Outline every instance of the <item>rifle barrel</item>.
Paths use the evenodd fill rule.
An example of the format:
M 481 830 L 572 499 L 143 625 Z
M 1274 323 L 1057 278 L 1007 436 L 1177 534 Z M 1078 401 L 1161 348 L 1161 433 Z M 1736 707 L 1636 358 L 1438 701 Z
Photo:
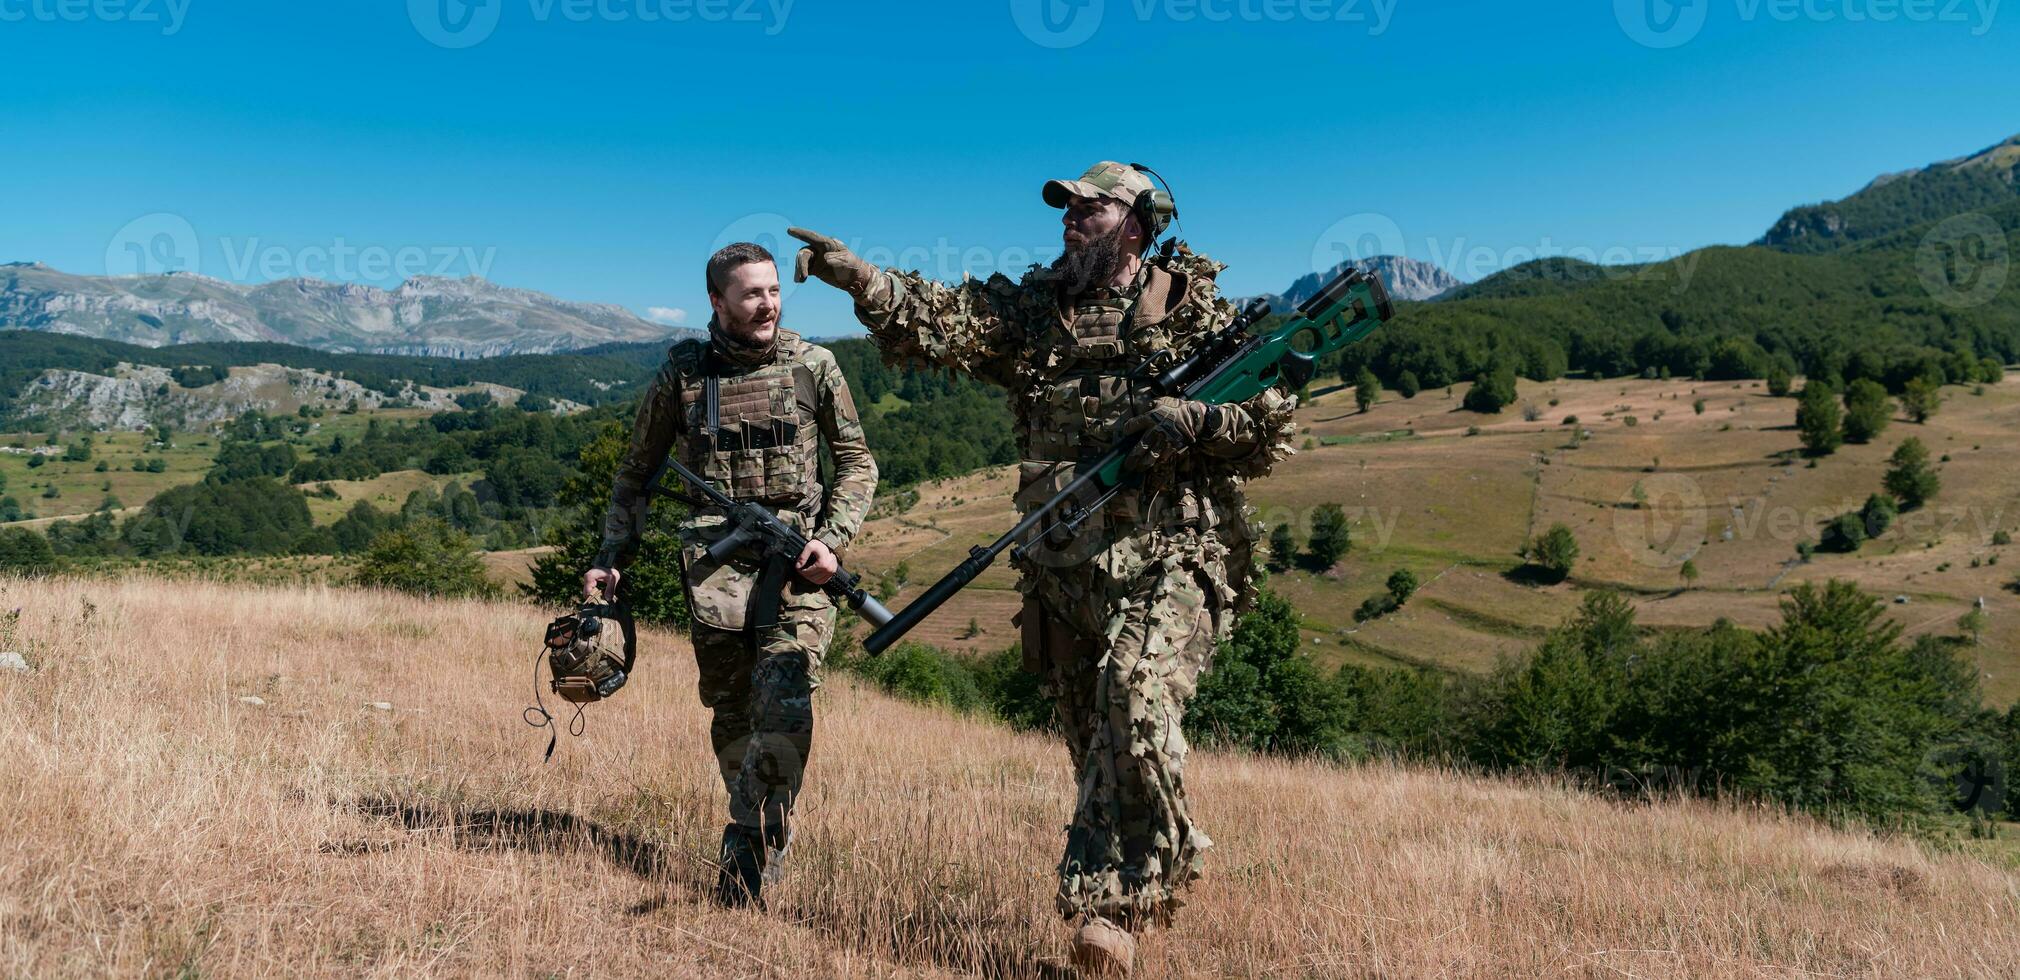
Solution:
M 1052 497 L 1028 513 L 1011 529 L 987 546 L 972 548 L 969 556 L 918 598 L 891 616 L 891 620 L 864 640 L 865 650 L 873 655 L 881 653 L 987 569 L 1003 551 L 1036 528 L 1062 504 L 1090 485 L 1098 485 L 1102 473 L 1127 455 L 1138 440 L 1131 439 L 1117 445 L 1097 460 L 1081 466 L 1074 479 Z

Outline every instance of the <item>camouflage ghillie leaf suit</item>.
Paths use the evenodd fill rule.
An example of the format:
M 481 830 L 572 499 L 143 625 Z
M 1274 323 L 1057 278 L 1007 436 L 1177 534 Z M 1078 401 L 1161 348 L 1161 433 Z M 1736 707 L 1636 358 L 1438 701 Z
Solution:
M 635 553 L 648 499 L 646 488 L 670 452 L 733 499 L 762 501 L 787 523 L 839 553 L 857 533 L 874 495 L 878 475 L 841 369 L 828 351 L 781 329 L 771 350 L 750 352 L 696 339 L 677 343 L 638 408 L 630 449 L 619 464 L 597 567 L 623 567 Z M 735 822 L 776 842 L 784 838 L 813 738 L 812 691 L 833 631 L 836 609 L 826 593 L 789 572 L 767 590 L 761 562 L 742 554 L 719 566 L 707 560 L 706 549 L 730 530 L 722 513 L 702 507 L 680 527 L 702 702 L 713 711 L 711 736 Z M 819 450 L 824 441 L 834 460 L 832 488 L 820 483 Z M 714 426 L 707 417 L 711 376 L 718 408 Z
M 1054 701 L 1079 780 L 1079 794 L 1059 872 L 1058 908 L 1068 919 L 1095 913 L 1126 924 L 1164 919 L 1182 903 L 1178 891 L 1197 876 L 1209 840 L 1188 817 L 1183 786 L 1182 711 L 1219 640 L 1252 596 L 1252 543 L 1241 486 L 1291 452 L 1293 399 L 1272 390 L 1240 405 L 1222 406 L 1191 450 L 1155 464 L 1143 485 L 1116 497 L 1070 540 L 1053 541 L 1020 560 L 1024 666 L 1040 675 Z M 1221 265 L 1180 245 L 1168 256 L 1153 256 L 1139 290 L 1096 289 L 1068 297 L 1056 273 L 1036 267 L 1018 282 L 1001 275 L 952 287 L 896 270 L 858 296 L 857 314 L 890 361 L 916 361 L 963 371 L 1004 386 L 1010 393 L 1021 451 L 1019 509 L 1044 501 L 1073 478 L 1076 464 L 1107 451 L 1125 422 L 1152 409 L 1153 393 L 1128 373 L 1156 351 L 1182 351 L 1235 314 L 1213 284 Z

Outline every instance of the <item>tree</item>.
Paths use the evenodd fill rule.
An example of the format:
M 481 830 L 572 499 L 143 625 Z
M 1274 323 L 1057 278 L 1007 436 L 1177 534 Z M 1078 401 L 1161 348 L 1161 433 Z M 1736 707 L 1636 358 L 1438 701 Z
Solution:
M 1351 533 L 1342 507 L 1338 504 L 1327 504 L 1320 507 L 1314 517 L 1313 528 L 1308 547 L 1313 565 L 1318 570 L 1329 569 L 1347 553 L 1351 546 Z
M 1679 568 L 1679 575 L 1686 589 L 1692 586 L 1700 577 L 1700 572 L 1693 560 L 1686 559 Z
M 1391 573 L 1386 582 L 1388 593 L 1397 606 L 1401 606 L 1411 597 L 1418 587 L 1419 583 L 1413 572 L 1405 568 L 1398 568 Z
M 1478 375 L 1462 400 L 1462 407 L 1467 410 L 1487 414 L 1498 413 L 1515 401 L 1516 395 L 1515 375 L 1511 369 L 1505 367 Z
M 1883 386 L 1872 380 L 1861 378 L 1850 383 L 1844 395 L 1845 411 L 1842 424 L 1844 441 L 1856 444 L 1868 443 L 1884 431 L 1891 417 L 1894 407 Z
M 1290 568 L 1295 562 L 1298 551 L 1298 547 L 1293 530 L 1287 521 L 1279 524 L 1272 530 L 1269 540 L 1269 552 L 1270 564 L 1273 569 L 1280 571 Z
M 1786 397 L 1791 390 L 1792 380 L 1791 375 L 1787 368 L 1778 363 L 1769 369 L 1766 380 L 1767 390 L 1771 397 Z
M 1940 394 L 1937 386 L 1925 377 L 1918 376 L 1907 383 L 1901 397 L 1902 408 L 1913 421 L 1919 424 L 1924 423 L 1935 414 L 1940 406 Z
M 487 596 L 496 594 L 497 588 L 485 575 L 483 561 L 476 552 L 471 538 L 433 517 L 412 521 L 403 527 L 380 534 L 367 549 L 356 573 L 356 583 L 368 587 L 386 588 L 431 597 Z
M 1239 619 L 1232 636 L 1217 649 L 1212 670 L 1201 676 L 1198 694 L 1190 705 L 1183 723 L 1187 735 L 1202 744 L 1228 745 L 1261 751 L 1341 757 L 1349 753 L 1352 704 L 1345 690 L 1320 672 L 1310 658 L 1300 654 L 1299 616 L 1288 602 L 1267 589 L 1260 591 L 1254 608 Z
M 55 570 L 55 558 L 50 543 L 44 535 L 26 528 L 0 528 L 0 573 L 16 575 L 40 575 Z
M 1913 509 L 1920 506 L 1940 490 L 1940 478 L 1930 466 L 1928 452 L 1919 439 L 1911 437 L 1898 446 L 1889 459 L 1890 466 L 1884 478 L 1884 487 L 1900 502 L 1903 509 Z
M 1546 581 L 1559 582 L 1568 576 L 1574 565 L 1579 553 L 1575 537 L 1569 528 L 1561 523 L 1557 523 L 1526 544 L 1519 555 L 1541 570 Z
M 1358 409 L 1364 413 L 1377 403 L 1381 392 L 1381 387 L 1376 376 L 1364 365 L 1356 374 L 1353 382 L 1355 386 L 1355 398 Z
M 519 586 L 525 596 L 551 603 L 578 602 L 582 594 L 581 577 L 591 566 L 601 547 L 603 516 L 608 506 L 618 462 L 629 446 L 629 425 L 610 421 L 578 456 L 579 474 L 568 478 L 557 499 L 568 515 L 549 529 L 545 542 L 557 549 L 534 561 L 531 584 Z M 639 620 L 678 627 L 687 625 L 685 590 L 680 571 L 678 525 L 684 510 L 676 502 L 662 499 L 651 504 L 637 554 L 624 573 L 621 588 Z
M 1406 399 L 1412 398 L 1421 391 L 1422 386 L 1418 377 L 1415 373 L 1409 370 L 1404 370 L 1396 377 L 1396 390 Z
M 1961 632 L 1968 637 L 1973 646 L 1982 644 L 1982 634 L 1988 624 L 1987 616 L 1982 609 L 1975 605 L 1958 619 L 1957 624 Z
M 1843 438 L 1840 429 L 1842 413 L 1835 396 L 1828 387 L 1814 381 L 1805 385 L 1796 414 L 1796 423 L 1807 455 L 1819 456 L 1831 454 L 1842 444 Z
M 1869 496 L 1859 512 L 1867 538 L 1877 538 L 1888 529 L 1898 513 L 1898 508 L 1892 496 L 1876 493 Z
M 298 489 L 278 483 L 270 477 L 260 476 L 231 482 L 207 479 L 198 483 L 175 487 L 157 495 L 122 526 L 121 536 L 144 558 L 187 551 L 203 555 L 279 554 L 290 551 L 313 527 L 305 496 Z
M 1821 546 L 1824 550 L 1842 553 L 1855 552 L 1866 540 L 1866 526 L 1861 514 L 1854 512 L 1849 512 L 1840 515 L 1826 524 L 1821 535 Z

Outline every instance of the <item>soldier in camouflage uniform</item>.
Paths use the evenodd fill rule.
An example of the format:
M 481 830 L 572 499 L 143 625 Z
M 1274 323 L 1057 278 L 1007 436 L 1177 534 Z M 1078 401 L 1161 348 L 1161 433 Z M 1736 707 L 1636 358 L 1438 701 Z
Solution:
M 1127 972 L 1134 944 L 1127 930 L 1170 917 L 1211 843 L 1188 815 L 1183 787 L 1182 712 L 1216 644 L 1252 597 L 1252 542 L 1241 486 L 1290 452 L 1292 398 L 1272 391 L 1239 405 L 1216 406 L 1156 395 L 1129 372 L 1156 351 L 1182 352 L 1235 315 L 1213 282 L 1222 265 L 1175 242 L 1149 255 L 1149 244 L 1175 209 L 1138 169 L 1104 161 L 1075 181 L 1048 181 L 1042 197 L 1063 210 L 1065 253 L 1050 267 L 951 286 L 911 273 L 872 267 L 832 238 L 800 229 L 799 276 L 810 273 L 852 294 L 858 317 L 889 360 L 926 363 L 972 374 L 1009 390 L 1021 452 L 1019 509 L 1044 501 L 1072 479 L 1076 468 L 1130 434 L 1144 437 L 1127 464 L 1146 481 L 1116 497 L 1070 540 L 1052 539 L 1020 560 L 1022 649 L 1026 668 L 1041 675 L 1068 743 L 1080 790 L 1059 871 L 1058 909 L 1079 924 L 1075 959 L 1097 969 Z
M 678 342 L 638 407 L 630 448 L 617 470 L 600 553 L 584 584 L 590 594 L 612 586 L 637 549 L 649 496 L 647 490 L 671 452 L 733 499 L 760 501 L 811 540 L 793 569 L 742 554 L 719 566 L 707 560 L 706 549 L 728 532 L 723 513 L 697 508 L 682 525 L 683 558 L 702 702 L 713 711 L 711 738 L 728 794 L 732 821 L 724 830 L 719 897 L 732 905 L 758 898 L 763 883 L 778 878 L 790 839 L 790 817 L 814 734 L 811 697 L 836 618 L 832 600 L 820 587 L 838 568 L 838 556 L 859 529 L 877 485 L 877 471 L 842 373 L 831 353 L 780 327 L 779 283 L 773 257 L 760 246 L 741 242 L 717 252 L 706 269 L 713 315 L 707 339 Z M 819 460 L 822 442 L 833 456 L 833 487 L 822 487 Z

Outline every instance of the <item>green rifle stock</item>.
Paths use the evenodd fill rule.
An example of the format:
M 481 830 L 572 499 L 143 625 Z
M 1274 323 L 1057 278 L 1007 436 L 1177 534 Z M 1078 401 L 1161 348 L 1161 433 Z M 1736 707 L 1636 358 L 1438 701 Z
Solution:
M 1393 305 L 1378 277 L 1350 267 L 1298 307 L 1297 313 L 1266 333 L 1250 334 L 1250 327 L 1270 313 L 1267 302 L 1255 299 L 1234 320 L 1199 344 L 1189 356 L 1175 362 L 1152 360 L 1137 368 L 1156 392 L 1214 404 L 1241 403 L 1276 385 L 1295 391 L 1311 380 L 1319 358 L 1356 342 L 1393 317 Z M 879 654 L 989 567 L 1002 552 L 1045 524 L 1059 509 L 1091 492 L 1091 502 L 1075 507 L 1055 524 L 1072 532 L 1113 495 L 1141 478 L 1125 472 L 1122 465 L 1138 440 L 1133 437 L 1120 442 L 1103 455 L 1078 467 L 1075 479 L 1046 502 L 1030 511 L 1010 530 L 989 545 L 974 547 L 963 562 L 869 635 L 863 646 L 871 654 Z

